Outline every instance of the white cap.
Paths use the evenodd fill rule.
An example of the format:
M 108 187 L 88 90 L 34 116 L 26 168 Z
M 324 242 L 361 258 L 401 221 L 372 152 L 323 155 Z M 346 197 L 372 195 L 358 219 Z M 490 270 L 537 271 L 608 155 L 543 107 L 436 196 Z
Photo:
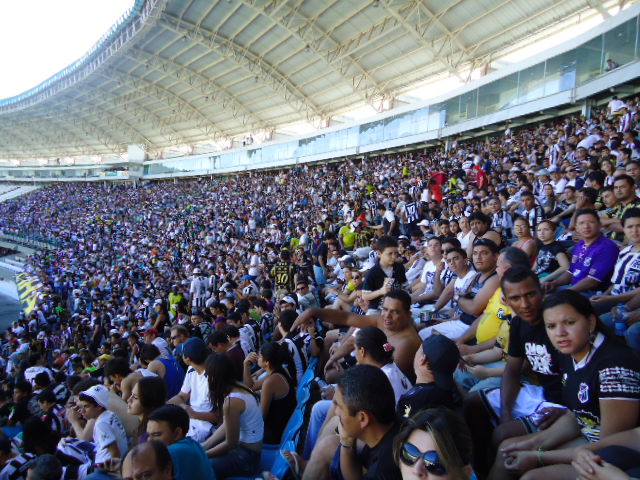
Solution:
M 201 269 L 200 268 L 196 268 L 193 270 L 193 274 L 199 274 L 201 273 Z
M 110 395 L 108 389 L 103 385 L 95 385 L 84 392 L 80 393 L 91 398 L 99 405 L 106 409 L 108 408 L 109 401 Z
M 280 303 L 284 302 L 289 304 L 296 305 L 297 305 L 297 303 L 295 299 L 291 296 L 289 295 L 285 295 L 280 301 Z
M 419 226 L 424 226 L 426 227 L 430 225 L 428 221 L 429 220 L 424 219 L 417 224 Z

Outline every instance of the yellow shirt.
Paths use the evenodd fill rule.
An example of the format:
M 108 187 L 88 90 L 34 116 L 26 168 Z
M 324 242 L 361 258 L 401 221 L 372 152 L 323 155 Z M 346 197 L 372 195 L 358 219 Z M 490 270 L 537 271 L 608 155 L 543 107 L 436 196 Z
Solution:
M 350 226 L 346 225 L 340 229 L 339 233 L 342 237 L 343 244 L 346 249 L 350 249 L 354 246 L 356 239 L 356 233 L 351 231 Z
M 498 288 L 488 303 L 483 313 L 476 332 L 476 340 L 478 344 L 497 337 L 500 327 L 504 320 L 507 320 L 512 314 L 508 306 L 501 303 L 501 288 Z

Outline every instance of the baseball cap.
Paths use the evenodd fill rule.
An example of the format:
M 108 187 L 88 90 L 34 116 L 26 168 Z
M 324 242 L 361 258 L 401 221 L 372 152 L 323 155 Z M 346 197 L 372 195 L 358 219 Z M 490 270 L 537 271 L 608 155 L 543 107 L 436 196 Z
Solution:
M 159 336 L 159 333 L 157 329 L 153 327 L 152 327 L 150 328 L 149 328 L 143 332 L 143 335 L 154 335 Z
M 208 350 L 207 346 L 203 340 L 194 336 L 182 344 L 182 355 L 188 357 L 192 359 L 197 363 L 205 360 L 208 354 Z
M 96 403 L 106 409 L 108 408 L 109 399 L 110 395 L 108 389 L 103 385 L 95 385 L 80 394 L 80 397 L 84 396 L 92 398 Z
M 339 258 L 339 260 L 340 262 L 351 261 L 353 260 L 351 256 L 349 255 L 345 255 Z
M 425 226 L 425 227 L 430 225 L 428 221 L 428 220 L 425 219 L 421 221 L 416 225 L 421 226 Z
M 290 295 L 285 295 L 280 301 L 280 303 L 286 303 L 294 305 L 297 305 L 297 301 Z
M 193 270 L 193 274 L 197 274 L 201 273 L 201 269 L 200 268 L 196 268 Z
M 453 378 L 453 374 L 458 365 L 460 355 L 455 342 L 443 335 L 431 335 L 422 342 L 422 351 L 428 360 L 430 369 L 434 375 L 436 384 L 442 388 L 454 391 L 456 391 L 456 387 Z

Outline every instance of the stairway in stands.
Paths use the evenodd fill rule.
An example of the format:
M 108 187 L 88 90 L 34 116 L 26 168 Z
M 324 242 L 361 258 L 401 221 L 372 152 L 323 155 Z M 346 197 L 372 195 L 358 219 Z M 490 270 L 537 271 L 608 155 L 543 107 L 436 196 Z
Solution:
M 36 190 L 40 188 L 40 186 L 24 185 L 0 184 L 0 202 L 1 202 L 21 196 Z

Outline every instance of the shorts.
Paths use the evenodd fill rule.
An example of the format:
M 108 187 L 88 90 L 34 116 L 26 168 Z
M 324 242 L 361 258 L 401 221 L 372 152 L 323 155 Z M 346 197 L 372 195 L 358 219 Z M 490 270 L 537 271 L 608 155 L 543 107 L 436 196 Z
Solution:
M 520 390 L 512 408 L 512 417 L 521 421 L 528 433 L 537 432 L 537 424 L 541 417 L 540 411 L 546 408 L 553 407 L 566 409 L 565 406 L 546 401 L 543 387 L 531 384 L 523 384 Z M 488 390 L 481 390 L 480 393 L 482 400 L 490 414 L 492 422 L 496 425 L 500 422 L 501 414 L 500 388 Z

